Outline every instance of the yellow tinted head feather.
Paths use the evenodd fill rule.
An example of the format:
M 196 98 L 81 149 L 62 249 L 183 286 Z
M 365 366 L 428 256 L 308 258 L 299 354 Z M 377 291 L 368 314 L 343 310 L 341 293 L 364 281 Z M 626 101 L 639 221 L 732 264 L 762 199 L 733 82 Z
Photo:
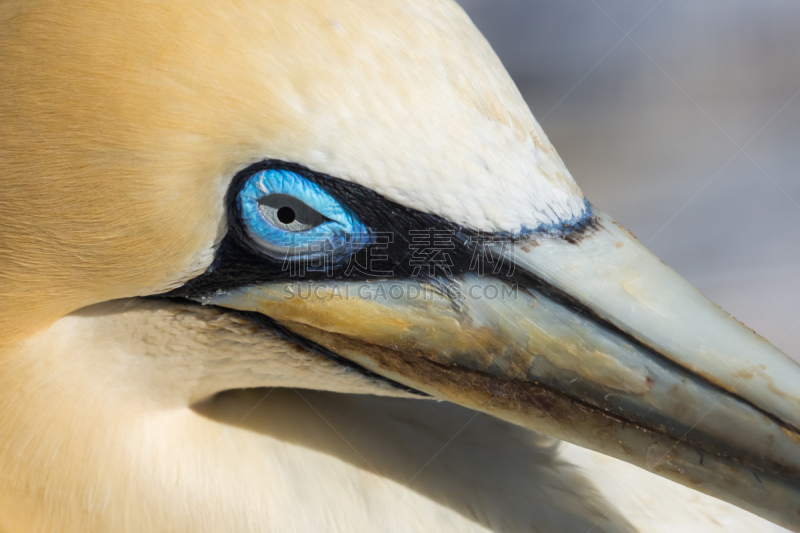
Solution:
M 449 1 L 394 0 L 380 3 L 353 1 L 273 1 L 207 2 L 7 2 L 0 6 L 0 172 L 4 185 L 0 198 L 0 297 L 9 304 L 0 324 L 16 337 L 76 309 L 98 301 L 164 291 L 202 272 L 212 260 L 214 245 L 224 233 L 224 194 L 230 178 L 244 166 L 266 158 L 286 160 L 365 185 L 398 202 L 475 228 L 513 231 L 576 216 L 584 209 L 582 196 L 492 50 L 459 7 Z

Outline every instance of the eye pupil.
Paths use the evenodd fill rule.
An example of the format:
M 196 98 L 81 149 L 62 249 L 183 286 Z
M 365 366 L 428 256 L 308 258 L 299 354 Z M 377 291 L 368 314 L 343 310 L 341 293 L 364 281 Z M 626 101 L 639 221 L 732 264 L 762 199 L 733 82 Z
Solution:
M 284 224 L 290 224 L 296 220 L 296 213 L 291 207 L 285 206 L 277 209 L 277 217 L 280 222 Z
M 255 252 L 276 260 L 297 259 L 304 257 L 324 257 L 341 261 L 359 249 L 366 247 L 371 241 L 371 235 L 361 221 L 344 205 L 313 180 L 287 170 L 270 169 L 257 172 L 250 176 L 237 194 L 235 209 L 230 212 L 232 224 L 236 223 L 245 234 L 235 230 L 234 235 Z

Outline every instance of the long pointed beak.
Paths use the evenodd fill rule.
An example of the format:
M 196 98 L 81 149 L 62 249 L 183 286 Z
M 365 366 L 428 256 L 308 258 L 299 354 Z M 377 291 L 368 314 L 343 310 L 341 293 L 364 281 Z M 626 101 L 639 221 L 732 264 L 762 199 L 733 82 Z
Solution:
M 800 532 L 800 366 L 703 296 L 608 217 L 601 214 L 578 236 L 538 238 L 495 249 L 514 273 L 496 277 L 468 274 L 451 283 L 446 291 L 412 281 L 293 283 L 250 287 L 212 297 L 206 303 L 268 315 L 288 329 L 372 371 L 403 384 L 629 462 L 739 506 Z

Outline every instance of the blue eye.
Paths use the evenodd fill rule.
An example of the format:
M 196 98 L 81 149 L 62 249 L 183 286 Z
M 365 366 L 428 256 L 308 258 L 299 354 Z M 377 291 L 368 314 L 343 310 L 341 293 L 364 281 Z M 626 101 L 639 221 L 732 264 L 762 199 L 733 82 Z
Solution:
M 372 241 L 368 230 L 353 213 L 316 184 L 291 171 L 274 169 L 258 172 L 249 178 L 236 199 L 246 231 L 264 254 L 277 259 L 296 259 L 310 257 L 328 256 L 336 263 L 364 247 Z

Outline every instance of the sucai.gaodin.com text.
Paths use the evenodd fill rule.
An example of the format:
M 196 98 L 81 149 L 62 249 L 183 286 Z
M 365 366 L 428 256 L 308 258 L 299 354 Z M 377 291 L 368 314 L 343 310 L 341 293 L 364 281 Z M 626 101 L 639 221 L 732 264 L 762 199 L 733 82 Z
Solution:
M 516 300 L 519 292 L 518 285 L 500 282 L 464 285 L 451 282 L 445 286 L 438 286 L 409 282 L 383 281 L 368 283 L 328 282 L 297 282 L 284 285 L 283 300 L 341 300 L 384 301 L 416 300 L 429 301 L 442 299 L 497 300 Z

